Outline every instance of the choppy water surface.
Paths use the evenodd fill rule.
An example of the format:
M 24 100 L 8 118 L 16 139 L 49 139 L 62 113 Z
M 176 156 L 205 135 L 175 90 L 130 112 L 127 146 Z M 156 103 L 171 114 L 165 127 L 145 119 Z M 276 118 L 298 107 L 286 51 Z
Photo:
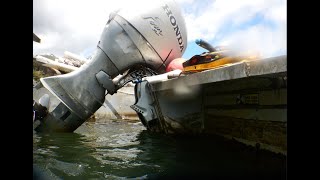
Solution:
M 111 121 L 107 120 L 103 122 L 87 122 L 80 127 L 73 133 L 38 134 L 34 133 L 33 138 L 33 153 L 34 179 L 144 179 L 198 179 L 202 177 L 210 178 L 227 179 L 231 178 L 236 179 L 242 178 L 267 179 L 286 179 L 286 162 L 285 157 L 262 151 L 257 152 L 252 148 L 212 136 L 185 137 L 176 137 L 157 134 L 152 134 L 146 131 L 140 122 L 132 123 L 124 121 Z

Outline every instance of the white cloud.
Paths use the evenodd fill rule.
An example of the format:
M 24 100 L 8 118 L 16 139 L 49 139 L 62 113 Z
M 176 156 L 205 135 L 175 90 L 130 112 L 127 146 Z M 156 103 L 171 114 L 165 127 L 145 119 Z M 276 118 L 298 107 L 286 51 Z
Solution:
M 80 54 L 88 49 L 92 49 L 92 47 L 96 47 L 104 27 L 109 18 L 109 14 L 113 11 L 126 6 L 133 8 L 140 5 L 138 2 L 142 2 L 146 0 L 138 0 L 134 1 L 126 0 L 54 0 L 34 0 L 33 10 L 33 30 L 36 35 L 38 35 L 41 40 L 40 44 L 35 43 L 33 48 L 34 54 L 43 53 L 52 53 L 59 56 L 63 55 L 63 52 L 67 50 L 75 53 Z
M 208 0 L 206 6 L 200 6 L 203 1 L 199 1 L 194 5 L 202 11 L 197 12 L 197 14 L 193 14 L 188 11 L 189 6 L 184 6 L 183 11 L 185 15 L 188 32 L 188 40 L 193 42 L 196 39 L 201 38 L 208 41 L 214 46 L 222 44 L 230 43 L 233 45 L 237 44 L 238 47 L 254 48 L 259 50 L 262 55 L 267 56 L 279 55 L 277 53 L 286 53 L 286 18 L 286 0 L 269 0 L 265 1 L 261 0 Z M 242 28 L 258 14 L 261 18 L 259 21 L 254 24 Z
M 244 51 L 251 50 L 258 51 L 262 57 L 269 57 L 277 55 L 274 53 L 278 53 L 281 52 L 282 54 L 286 54 L 286 35 L 284 32 L 280 31 L 274 31 L 268 27 L 267 27 L 263 25 L 257 25 L 244 30 L 238 31 L 232 34 L 225 39 L 228 43 L 227 44 L 240 51 Z
M 176 0 L 181 6 L 186 22 L 189 42 L 194 42 L 195 39 L 202 38 L 208 41 L 214 45 L 221 45 L 217 43 L 238 43 L 238 45 L 245 44 L 244 46 L 251 44 L 263 50 L 262 54 L 273 55 L 281 50 L 286 52 L 286 0 L 182 0 Z M 140 5 L 141 0 L 73 0 L 34 0 L 33 30 L 42 40 L 41 44 L 34 43 L 34 54 L 41 53 L 52 53 L 61 56 L 65 50 L 80 54 L 95 48 L 105 25 L 108 19 L 110 12 L 124 6 L 134 8 Z M 246 27 L 241 27 L 258 14 L 261 16 L 263 21 Z

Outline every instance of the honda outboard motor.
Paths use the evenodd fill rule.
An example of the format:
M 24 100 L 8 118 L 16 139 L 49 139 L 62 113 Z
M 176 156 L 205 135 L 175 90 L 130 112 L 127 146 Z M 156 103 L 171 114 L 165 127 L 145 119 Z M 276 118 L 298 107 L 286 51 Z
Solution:
M 139 78 L 157 73 L 164 73 L 167 65 L 174 59 L 182 56 L 187 46 L 187 33 L 184 19 L 176 3 L 172 1 L 147 2 L 151 5 L 142 4 L 138 10 L 133 8 L 120 10 L 111 14 L 102 34 L 95 53 L 92 59 L 77 70 L 65 75 L 54 76 L 40 79 L 44 87 L 45 87 L 62 102 L 44 119 L 42 124 L 37 127 L 36 131 L 57 131 L 72 132 L 76 129 L 100 108 L 105 100 L 106 92 L 112 95 L 114 93 L 126 83 L 129 82 L 135 78 Z M 111 80 L 120 74 L 123 74 L 123 78 L 115 82 Z

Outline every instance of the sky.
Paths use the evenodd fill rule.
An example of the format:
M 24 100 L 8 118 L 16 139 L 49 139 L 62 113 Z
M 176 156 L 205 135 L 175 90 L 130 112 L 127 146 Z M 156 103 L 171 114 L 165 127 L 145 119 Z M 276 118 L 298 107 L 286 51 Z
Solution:
M 263 57 L 270 57 L 287 54 L 287 0 L 175 0 L 179 5 L 186 22 L 188 44 L 182 57 L 188 59 L 195 55 L 208 51 L 200 47 L 195 42 L 196 39 L 202 39 L 208 42 L 213 46 L 227 45 L 235 48 L 239 50 L 253 50 L 258 52 Z M 62 56 L 65 51 L 75 53 L 87 58 L 92 55 L 95 50 L 101 34 L 111 12 L 121 8 L 141 6 L 145 0 L 33 0 L 33 31 L 41 40 L 41 44 L 33 42 L 33 54 L 53 54 L 57 56 Z

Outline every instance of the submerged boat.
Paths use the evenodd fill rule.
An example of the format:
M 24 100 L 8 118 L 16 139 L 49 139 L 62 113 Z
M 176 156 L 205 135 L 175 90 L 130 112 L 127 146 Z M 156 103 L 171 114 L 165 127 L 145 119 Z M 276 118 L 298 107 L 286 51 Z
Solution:
M 263 59 L 259 59 L 252 61 L 244 61 L 228 64 L 228 65 L 191 74 L 181 75 L 172 79 L 164 78 L 156 81 L 147 79 L 136 85 L 135 90 L 136 101 L 132 108 L 137 112 L 142 123 L 151 131 L 169 134 L 214 134 L 229 138 L 235 139 L 246 144 L 255 146 L 275 152 L 286 154 L 287 144 L 287 55 Z

